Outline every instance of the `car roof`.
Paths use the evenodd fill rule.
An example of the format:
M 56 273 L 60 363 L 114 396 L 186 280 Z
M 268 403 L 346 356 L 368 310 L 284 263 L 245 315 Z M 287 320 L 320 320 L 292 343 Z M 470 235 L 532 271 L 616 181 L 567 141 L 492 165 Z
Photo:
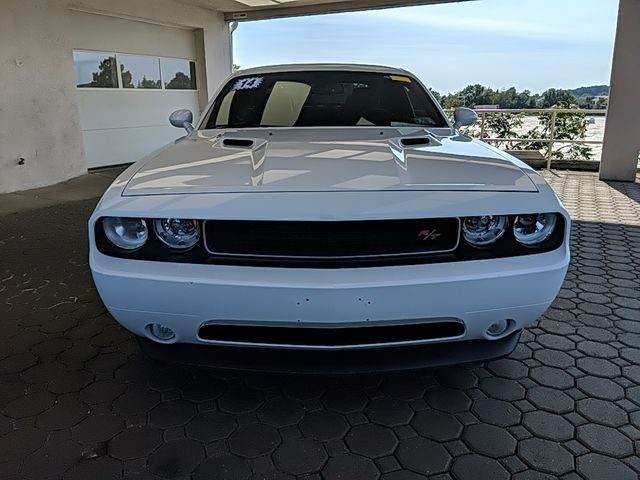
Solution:
M 359 64 L 319 63 L 302 63 L 300 64 L 291 64 L 263 66 L 245 69 L 234 72 L 234 76 L 240 76 L 294 71 L 298 72 L 303 71 L 338 71 L 361 72 L 369 72 L 391 74 L 413 75 L 403 69 L 386 66 Z

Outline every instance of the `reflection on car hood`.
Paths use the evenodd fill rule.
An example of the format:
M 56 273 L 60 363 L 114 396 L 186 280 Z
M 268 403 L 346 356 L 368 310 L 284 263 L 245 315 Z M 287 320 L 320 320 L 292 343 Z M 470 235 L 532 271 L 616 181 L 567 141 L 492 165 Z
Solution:
M 523 170 L 524 166 L 485 144 L 460 136 L 438 136 L 420 128 L 382 128 L 356 127 L 352 128 L 291 128 L 200 131 L 195 135 L 184 138 L 145 161 L 127 184 L 123 195 L 189 194 L 227 192 L 303 192 L 369 190 L 408 190 L 511 191 L 536 192 L 536 187 Z M 418 144 L 406 145 L 406 139 L 417 139 Z

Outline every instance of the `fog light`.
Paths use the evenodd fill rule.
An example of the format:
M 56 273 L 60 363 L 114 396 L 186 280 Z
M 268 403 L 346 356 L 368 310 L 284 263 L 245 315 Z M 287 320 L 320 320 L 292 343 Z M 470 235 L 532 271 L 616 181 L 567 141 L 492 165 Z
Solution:
M 175 332 L 170 328 L 164 325 L 160 324 L 150 324 L 149 330 L 152 336 L 157 340 L 163 342 L 167 342 L 175 338 Z
M 486 331 L 487 335 L 495 337 L 499 336 L 506 332 L 509 327 L 510 323 L 508 320 L 500 320 L 491 324 Z

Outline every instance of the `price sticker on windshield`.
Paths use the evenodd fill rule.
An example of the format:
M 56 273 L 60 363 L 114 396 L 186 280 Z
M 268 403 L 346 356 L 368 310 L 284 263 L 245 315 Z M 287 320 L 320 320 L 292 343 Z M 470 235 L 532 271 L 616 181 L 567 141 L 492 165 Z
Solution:
M 253 77 L 249 78 L 238 79 L 232 88 L 233 91 L 257 89 L 261 86 L 264 80 L 264 77 Z

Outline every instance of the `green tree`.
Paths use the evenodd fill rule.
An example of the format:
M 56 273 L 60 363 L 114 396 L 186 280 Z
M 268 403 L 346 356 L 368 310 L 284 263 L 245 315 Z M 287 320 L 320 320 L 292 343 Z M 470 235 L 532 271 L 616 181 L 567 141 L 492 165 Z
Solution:
M 431 88 L 429 88 L 430 93 L 432 94 L 438 103 L 442 103 L 442 95 L 437 91 Z
M 92 72 L 92 81 L 88 86 L 94 87 L 113 88 L 118 86 L 117 78 L 116 63 L 115 57 L 108 57 L 100 62 L 98 68 L 98 72 Z
M 166 88 L 171 89 L 192 89 L 193 85 L 190 77 L 182 72 L 176 72 L 175 77 L 167 83 Z
M 571 90 L 567 90 L 561 89 L 550 88 L 542 94 L 541 103 L 541 108 L 550 108 L 562 104 L 576 104 L 577 100 L 575 96 Z
M 157 89 L 161 88 L 161 84 L 160 80 L 156 80 L 148 79 L 144 75 L 143 78 L 138 82 L 137 87 L 138 88 L 144 88 Z

